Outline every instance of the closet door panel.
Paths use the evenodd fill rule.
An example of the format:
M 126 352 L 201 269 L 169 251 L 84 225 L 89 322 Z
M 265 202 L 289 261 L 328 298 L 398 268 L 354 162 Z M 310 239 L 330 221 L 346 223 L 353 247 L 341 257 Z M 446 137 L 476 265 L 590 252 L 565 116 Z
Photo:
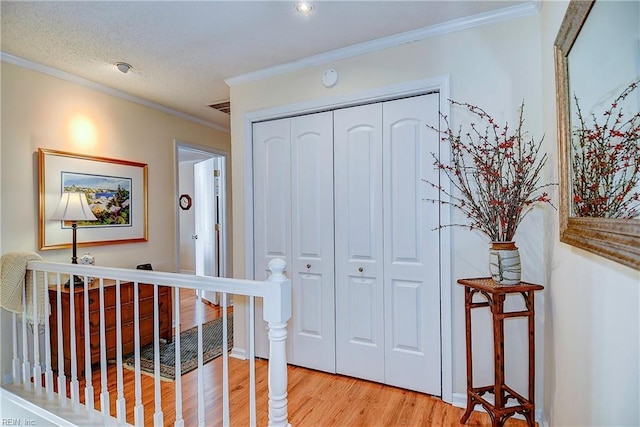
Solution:
M 405 268 L 411 265 L 420 265 L 420 259 L 420 219 L 419 204 L 425 203 L 416 197 L 419 193 L 418 185 L 423 184 L 419 177 L 421 152 L 420 129 L 421 121 L 408 118 L 393 124 L 389 130 L 391 139 L 389 147 L 390 153 L 388 163 L 390 167 L 388 177 L 391 181 L 388 195 L 390 216 L 389 221 L 391 225 L 390 236 L 391 263 L 397 263 Z
M 420 355 L 423 347 L 421 329 L 422 321 L 419 302 L 420 298 L 421 283 L 416 281 L 394 280 L 392 283 L 392 290 L 393 298 L 391 302 L 393 308 L 391 312 L 393 316 L 390 320 L 393 330 L 393 342 L 390 343 L 390 347 L 395 351 Z
M 384 323 L 382 271 L 383 264 L 382 215 L 382 104 L 373 104 L 334 111 L 335 187 L 336 291 L 336 366 L 339 373 L 382 382 L 384 378 Z
M 290 118 L 258 123 L 253 125 L 254 195 L 254 270 L 255 280 L 265 280 L 269 275 L 268 264 L 272 258 L 284 258 L 287 263 L 287 275 L 291 265 L 291 163 L 291 143 Z M 266 333 L 266 324 L 262 317 L 262 300 L 258 298 L 256 302 L 256 356 L 268 358 L 268 341 Z M 291 357 L 289 344 L 289 357 Z
M 291 201 L 292 265 L 293 305 L 292 364 L 335 373 L 335 333 L 333 209 L 333 149 L 332 112 L 327 112 L 291 118 L 291 163 L 292 181 Z
M 438 226 L 438 206 L 424 201 L 428 187 L 423 178 L 437 182 L 437 173 L 434 169 L 431 152 L 437 152 L 439 145 L 437 135 L 426 128 L 427 118 L 431 124 L 438 121 L 438 94 L 421 96 L 383 103 L 384 215 L 384 269 L 385 327 L 385 383 L 437 395 L 441 394 L 439 264 L 439 244 L 437 231 L 431 231 Z

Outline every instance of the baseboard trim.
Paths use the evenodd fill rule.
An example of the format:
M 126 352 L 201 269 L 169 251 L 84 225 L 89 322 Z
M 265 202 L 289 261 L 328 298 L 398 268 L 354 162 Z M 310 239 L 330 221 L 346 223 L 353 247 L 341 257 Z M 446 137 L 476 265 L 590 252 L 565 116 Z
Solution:
M 467 402 L 467 395 L 463 393 L 453 393 L 452 405 L 456 407 L 462 408 L 466 408 Z M 542 408 L 535 408 L 535 420 L 539 425 L 539 427 L 545 427 L 548 425 L 543 418 L 543 412 Z M 475 411 L 484 412 L 486 413 L 486 411 L 481 405 L 477 405 L 474 409 Z M 524 420 L 525 418 L 520 414 L 514 414 L 513 418 Z M 492 399 L 489 395 L 486 399 L 492 403 Z
M 247 353 L 245 349 L 234 347 L 229 356 L 240 360 L 247 360 Z
M 7 373 L 3 375 L 1 384 L 2 386 L 6 385 L 14 383 L 13 382 L 13 374 L 11 373 Z
M 0 384 L 3 386 L 8 385 L 13 385 L 14 381 L 13 373 L 9 372 L 4 374 L 0 380 Z M 42 374 L 45 374 L 46 370 L 46 366 L 44 363 L 40 366 Z M 30 371 L 30 375 L 29 379 L 30 381 L 33 377 L 33 369 L 34 367 L 32 366 Z M 20 365 L 22 368 L 22 361 L 20 361 Z M 22 373 L 22 369 L 21 368 L 20 373 L 21 374 Z

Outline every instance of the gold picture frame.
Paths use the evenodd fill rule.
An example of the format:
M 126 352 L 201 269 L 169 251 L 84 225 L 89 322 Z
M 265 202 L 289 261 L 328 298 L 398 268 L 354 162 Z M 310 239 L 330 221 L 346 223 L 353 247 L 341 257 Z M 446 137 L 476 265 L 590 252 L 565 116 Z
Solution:
M 98 246 L 148 241 L 148 207 L 147 184 L 148 164 L 96 156 L 90 156 L 39 148 L 38 156 L 39 250 L 48 250 L 72 247 L 71 225 L 61 221 L 54 221 L 49 219 L 56 207 L 63 191 L 81 191 L 86 193 L 92 209 L 98 220 L 94 222 L 78 223 L 78 247 Z

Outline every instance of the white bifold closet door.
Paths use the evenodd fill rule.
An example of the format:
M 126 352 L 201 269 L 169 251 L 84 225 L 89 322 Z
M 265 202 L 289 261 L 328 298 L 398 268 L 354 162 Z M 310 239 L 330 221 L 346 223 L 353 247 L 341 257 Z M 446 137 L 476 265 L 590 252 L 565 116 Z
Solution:
M 438 182 L 431 152 L 438 152 L 438 135 L 425 125 L 438 123 L 439 94 L 421 96 L 254 124 L 254 252 L 256 280 L 267 278 L 267 262 L 276 257 L 286 258 L 287 273 L 293 284 L 293 314 L 289 327 L 288 360 L 293 364 L 330 372 L 335 372 L 437 395 L 441 395 L 439 249 L 438 216 L 438 206 L 423 200 L 435 192 L 423 179 Z M 256 355 L 268 357 L 268 344 L 260 306 L 257 302 Z
M 438 206 L 424 200 L 428 192 L 433 191 L 423 179 L 437 182 L 438 172 L 434 170 L 432 153 L 438 150 L 438 135 L 426 128 L 426 123 L 438 123 L 438 93 L 334 111 L 336 268 L 336 372 L 437 395 L 441 394 L 439 255 L 438 233 L 432 230 L 438 226 Z
M 336 368 L 338 373 L 384 383 L 385 358 L 383 270 L 384 266 L 383 239 L 382 110 L 382 104 L 378 103 L 334 111 L 335 182 L 336 320 Z
M 332 112 L 327 112 L 254 124 L 254 202 L 256 279 L 266 278 L 268 261 L 279 256 L 287 260 L 287 275 L 292 281 L 293 309 L 288 338 L 288 360 L 296 365 L 335 373 L 335 347 L 333 201 L 333 149 Z M 259 306 L 256 313 L 258 327 L 256 332 L 258 344 L 256 350 L 258 356 L 266 357 L 268 352 L 264 345 L 264 323 L 261 318 L 261 310 Z

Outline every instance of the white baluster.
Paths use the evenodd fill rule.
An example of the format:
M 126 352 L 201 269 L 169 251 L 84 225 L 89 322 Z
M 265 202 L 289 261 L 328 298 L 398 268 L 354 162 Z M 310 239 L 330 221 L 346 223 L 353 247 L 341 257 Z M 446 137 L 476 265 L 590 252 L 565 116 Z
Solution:
M 139 303 L 139 286 L 138 282 L 134 282 L 133 288 L 134 290 L 134 338 L 135 360 L 135 395 L 134 418 L 135 426 L 144 426 L 144 408 L 142 400 L 140 361 L 140 352 Z
M 286 332 L 286 322 L 279 323 L 269 322 L 269 330 L 268 334 L 270 345 L 268 371 L 269 405 L 269 426 L 287 426 L 288 411 L 287 388 L 286 345 L 287 330 Z
M 58 395 L 61 405 L 65 407 L 67 400 L 67 384 L 65 372 L 65 368 L 63 339 L 63 335 L 62 324 L 63 326 L 62 313 L 61 278 L 60 273 L 57 273 L 56 289 L 57 295 L 57 328 L 58 362 Z
M 92 383 L 92 355 L 90 345 L 91 341 L 90 334 L 89 304 L 90 304 L 88 291 L 89 285 L 88 280 L 88 276 L 84 276 L 84 324 L 84 340 L 85 346 L 84 350 L 85 358 L 85 405 L 89 411 L 90 414 L 93 414 L 94 406 L 94 391 Z
M 17 313 L 12 313 L 13 349 L 12 369 L 13 377 L 13 384 L 21 384 L 20 361 L 18 351 L 18 336 L 19 332 L 18 328 Z
M 70 275 L 69 281 L 70 291 L 70 341 L 71 383 L 71 399 L 73 404 L 75 405 L 79 404 L 79 384 L 77 376 L 77 361 L 76 357 L 77 353 L 76 343 L 75 314 L 75 292 L 74 285 L 75 279 L 74 275 Z
M 22 325 L 22 339 L 23 353 L 22 357 L 23 361 L 22 364 L 22 368 L 23 384 L 25 389 L 29 390 L 31 387 L 31 372 L 30 362 L 28 358 L 27 324 L 26 297 L 26 290 L 23 285 L 22 291 L 22 295 L 23 307 L 21 323 Z
M 198 424 L 200 427 L 204 427 L 205 418 L 204 413 L 204 387 L 202 370 L 203 362 L 202 328 L 202 309 L 201 290 L 197 290 L 196 293 L 197 296 L 196 301 L 196 310 L 198 322 L 197 324 L 198 338 L 198 366 L 197 370 L 198 376 L 197 382 L 198 392 Z
M 175 331 L 174 335 L 175 345 L 175 394 L 176 416 L 174 427 L 184 427 L 184 422 L 182 414 L 182 393 L 181 370 L 181 357 L 180 328 L 180 288 L 175 287 L 174 307 L 175 323 Z
M 123 366 L 122 363 L 122 337 L 121 298 L 121 283 L 119 279 L 115 283 L 116 289 L 116 336 L 117 362 L 116 366 L 117 374 L 117 388 L 116 411 L 118 421 L 122 424 L 126 423 L 126 402 L 124 394 Z
M 39 334 L 38 298 L 37 277 L 37 272 L 32 270 L 32 285 L 33 321 L 32 325 L 33 329 L 33 348 L 34 354 L 33 377 L 33 381 L 36 392 L 39 396 L 42 392 L 42 375 L 40 361 Z
M 45 348 L 45 386 L 48 399 L 53 399 L 54 391 L 53 374 L 51 356 L 51 347 L 50 343 L 51 338 L 50 325 L 50 315 L 49 280 L 48 282 L 49 276 L 43 271 L 44 279 L 44 301 L 45 307 L 44 316 L 45 340 L 44 338 Z
M 256 407 L 256 385 L 255 350 L 255 297 L 250 295 L 249 300 L 249 394 L 250 426 L 256 426 L 257 424 L 256 416 L 257 412 Z
M 158 285 L 153 283 L 154 295 L 154 373 L 155 403 L 154 426 L 164 426 L 163 415 L 161 404 L 160 370 L 160 340 L 159 331 L 160 327 L 159 312 L 158 289 Z
M 274 259 L 269 262 L 269 268 L 272 272 L 265 284 L 267 289 L 264 299 L 264 320 L 268 322 L 269 331 L 268 336 L 270 344 L 268 372 L 269 404 L 269 426 L 288 426 L 287 375 L 286 349 L 287 321 L 291 316 L 291 282 L 287 280 L 283 272 L 286 265 L 285 261 L 281 259 Z
M 104 280 L 101 276 L 99 280 L 99 296 L 100 314 L 99 318 L 100 340 L 101 387 L 100 400 L 101 413 L 105 416 L 110 416 L 110 397 L 108 389 L 106 345 L 105 317 L 104 304 Z M 115 303 L 119 308 L 119 300 Z
M 223 426 L 227 427 L 230 425 L 229 406 L 229 379 L 228 346 L 228 342 L 227 298 L 227 292 L 222 292 L 222 309 L 222 346 L 223 388 Z

